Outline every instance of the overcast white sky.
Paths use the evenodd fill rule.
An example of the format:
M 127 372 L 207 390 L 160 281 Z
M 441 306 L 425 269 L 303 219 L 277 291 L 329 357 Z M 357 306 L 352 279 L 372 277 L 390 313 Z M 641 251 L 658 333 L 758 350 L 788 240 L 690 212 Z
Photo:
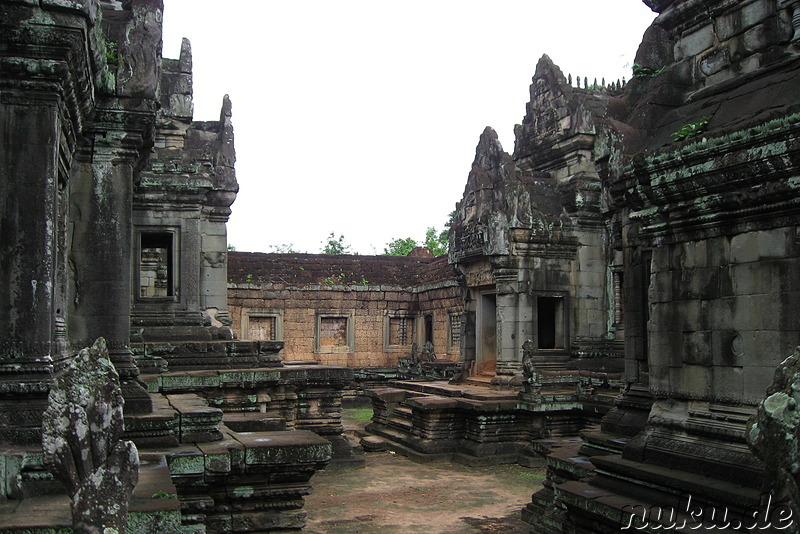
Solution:
M 643 33 L 655 16 L 640 0 L 404 0 L 294 0 L 165 0 L 163 56 L 177 58 L 182 36 L 190 39 L 193 51 L 195 120 L 216 120 L 224 93 L 232 97 L 239 192 L 228 227 L 229 242 L 241 251 L 270 251 L 270 245 L 291 244 L 301 252 L 319 252 L 330 231 L 343 236 L 355 253 L 380 254 L 392 238 L 422 239 L 429 225 L 441 229 L 463 193 L 478 138 L 485 126 L 493 126 L 508 153 L 513 152 L 513 126 L 522 121 L 537 60 L 546 52 L 566 73 L 607 80 L 630 76 L 632 60 Z

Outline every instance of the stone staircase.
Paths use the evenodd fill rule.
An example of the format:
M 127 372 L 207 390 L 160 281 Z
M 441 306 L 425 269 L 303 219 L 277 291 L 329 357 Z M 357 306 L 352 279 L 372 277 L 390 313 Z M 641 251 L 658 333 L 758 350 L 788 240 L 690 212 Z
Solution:
M 420 461 L 447 459 L 471 465 L 484 465 L 519 462 L 521 456 L 527 456 L 526 448 L 533 434 L 538 431 L 530 413 L 520 408 L 516 391 L 500 390 L 466 384 L 457 386 L 441 382 L 398 382 L 391 383 L 392 387 L 367 391 L 373 402 L 374 417 L 365 430 L 386 440 L 389 447 Z M 529 458 L 525 463 L 532 466 Z

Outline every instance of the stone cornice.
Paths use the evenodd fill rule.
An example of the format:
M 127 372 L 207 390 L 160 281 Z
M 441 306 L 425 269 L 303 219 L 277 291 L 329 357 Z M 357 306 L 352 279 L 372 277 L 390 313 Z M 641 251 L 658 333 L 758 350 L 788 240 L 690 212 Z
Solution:
M 75 131 L 80 131 L 94 106 L 96 98 L 95 82 L 105 80 L 108 74 L 105 70 L 101 76 L 102 80 L 96 80 L 94 68 L 95 58 L 89 49 L 94 32 L 89 20 L 81 9 L 71 14 L 68 10 L 49 19 L 37 20 L 25 6 L 11 5 L 5 2 L 0 4 L 0 32 L 6 45 L 0 53 L 0 86 L 4 103 L 33 104 L 49 101 L 60 101 L 64 103 Z
M 623 178 L 610 183 L 610 189 L 615 203 L 629 210 L 629 218 L 642 224 L 643 235 L 659 236 L 679 229 L 688 230 L 728 225 L 731 231 L 745 223 L 752 226 L 759 218 L 773 218 L 777 224 L 781 213 L 796 214 L 800 208 L 800 113 L 739 131 L 708 138 L 651 156 L 640 156 L 624 170 Z

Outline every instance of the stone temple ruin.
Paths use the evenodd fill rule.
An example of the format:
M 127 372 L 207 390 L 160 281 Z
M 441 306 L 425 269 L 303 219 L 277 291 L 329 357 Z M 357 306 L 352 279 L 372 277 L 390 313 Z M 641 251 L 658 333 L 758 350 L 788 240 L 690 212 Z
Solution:
M 645 34 L 628 83 L 575 84 L 546 55 L 538 62 L 512 155 L 504 151 L 491 127 L 482 133 L 450 236 L 449 256 L 396 258 L 227 252 L 225 224 L 237 192 L 230 102 L 225 98 L 219 122 L 192 121 L 191 50 L 186 40 L 176 61 L 160 58 L 160 1 L 1 1 L 0 95 L 4 145 L 0 152 L 1 322 L 7 327 L 0 348 L 0 531 L 39 532 L 72 525 L 69 502 L 82 478 L 52 458 L 58 435 L 43 414 L 73 369 L 93 350 L 114 364 L 124 402 L 124 433 L 109 428 L 100 459 L 135 443 L 139 464 L 128 506 L 128 532 L 261 532 L 303 528 L 302 500 L 314 472 L 332 459 L 352 459 L 340 420 L 342 396 L 368 396 L 375 412 L 368 429 L 395 450 L 420 459 L 445 458 L 480 464 L 511 462 L 547 466 L 547 481 L 521 513 L 534 534 L 592 534 L 636 530 L 798 531 L 799 526 L 798 435 L 800 308 L 800 3 L 796 0 L 645 0 L 658 16 Z M 36 506 L 59 513 L 30 514 Z
M 192 61 L 189 41 L 184 41 L 178 60 L 161 58 L 161 0 L 1 2 L 0 109 L 3 142 L 0 217 L 3 340 L 0 344 L 0 530 L 15 532 L 87 531 L 168 532 L 246 532 L 301 529 L 304 523 L 303 496 L 310 491 L 309 478 L 335 456 L 346 461 L 352 450 L 341 435 L 340 408 L 343 385 L 351 383 L 352 371 L 335 366 L 284 366 L 279 356 L 281 342 L 234 340 L 227 308 L 227 257 L 226 222 L 237 191 L 230 100 L 224 99 L 219 121 L 192 121 Z

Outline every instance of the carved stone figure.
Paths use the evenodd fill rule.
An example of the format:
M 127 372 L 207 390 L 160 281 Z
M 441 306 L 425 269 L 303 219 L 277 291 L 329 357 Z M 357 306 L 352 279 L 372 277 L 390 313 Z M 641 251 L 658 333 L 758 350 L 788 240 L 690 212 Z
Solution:
M 73 527 L 77 532 L 110 534 L 126 532 L 128 500 L 138 479 L 138 451 L 132 442 L 119 440 L 124 429 L 123 416 L 123 399 L 116 370 L 110 361 L 105 340 L 101 338 L 90 348 L 83 349 L 64 372 L 57 377 L 49 395 L 49 404 L 43 416 L 42 442 L 45 464 L 52 473 L 65 484 L 72 499 Z
M 523 351 L 522 370 L 524 378 L 523 383 L 523 389 L 525 394 L 536 394 L 540 392 L 539 378 L 535 367 L 533 358 L 536 350 L 536 344 L 530 339 L 525 341 L 522 347 Z

